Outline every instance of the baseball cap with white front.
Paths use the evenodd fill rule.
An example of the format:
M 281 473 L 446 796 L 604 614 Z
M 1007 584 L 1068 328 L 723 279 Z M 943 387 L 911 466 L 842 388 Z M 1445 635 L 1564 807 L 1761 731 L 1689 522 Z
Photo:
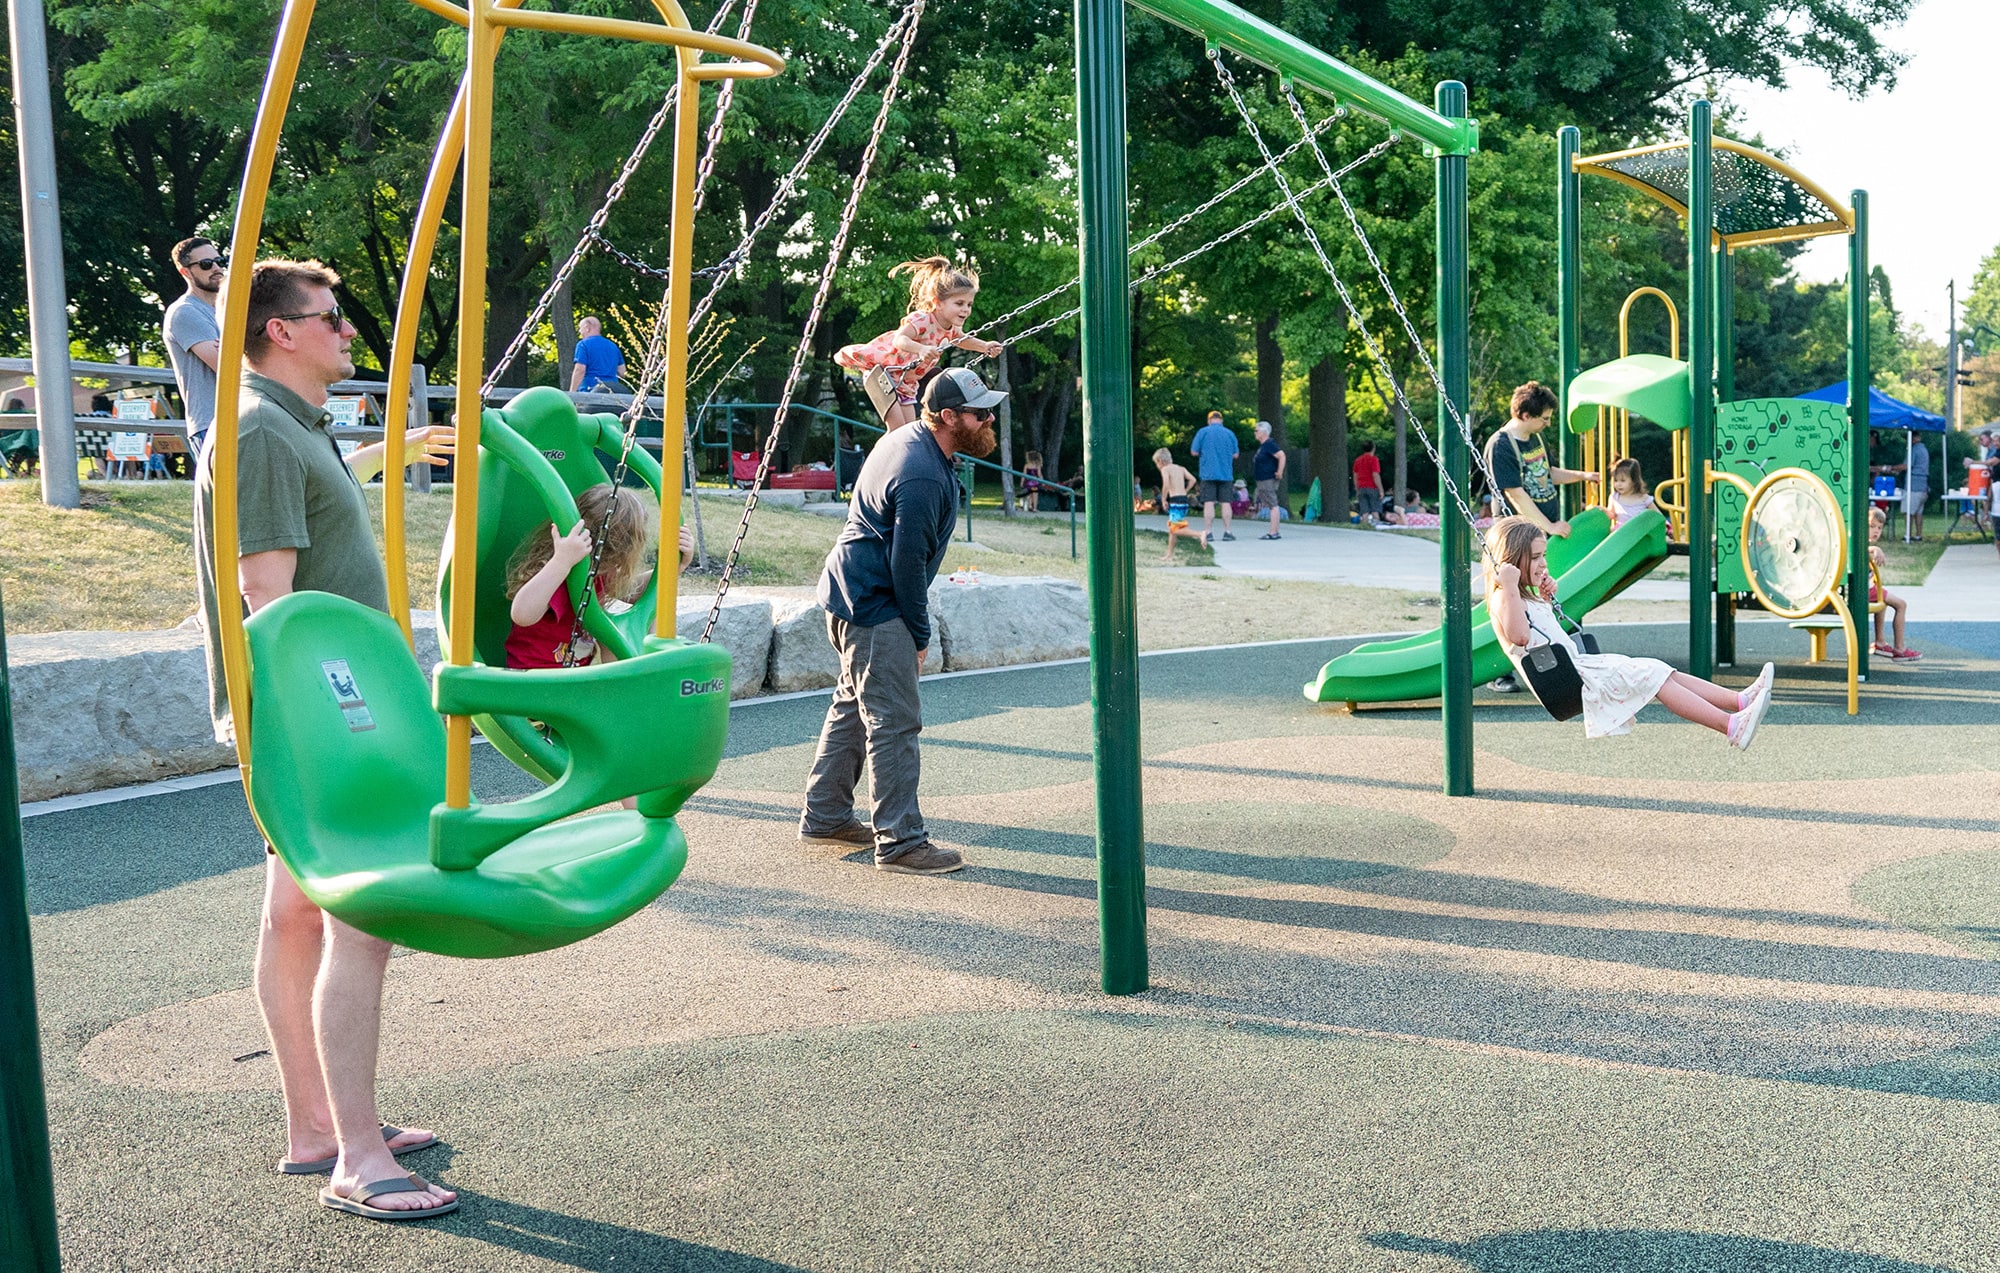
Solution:
M 967 368 L 950 368 L 938 372 L 923 389 L 922 406 L 927 411 L 956 410 L 961 408 L 990 409 L 1006 399 L 1006 392 L 989 388 L 976 373 Z

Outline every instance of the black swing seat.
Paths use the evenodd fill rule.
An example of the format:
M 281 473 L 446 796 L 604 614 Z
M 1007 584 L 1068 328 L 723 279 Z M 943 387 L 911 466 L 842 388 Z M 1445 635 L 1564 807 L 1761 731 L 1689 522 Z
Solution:
M 1583 713 L 1582 679 L 1567 648 L 1557 643 L 1545 643 L 1528 648 L 1521 661 L 1520 671 L 1533 695 L 1554 720 L 1571 721 Z M 1573 638 L 1585 653 L 1594 654 L 1600 652 L 1593 634 L 1578 631 Z

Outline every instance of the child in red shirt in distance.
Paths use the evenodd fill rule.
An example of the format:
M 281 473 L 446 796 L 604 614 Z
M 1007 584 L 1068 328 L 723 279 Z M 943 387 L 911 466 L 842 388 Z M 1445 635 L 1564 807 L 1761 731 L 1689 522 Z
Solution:
M 1372 527 L 1378 520 L 1382 511 L 1381 464 L 1375 453 L 1375 442 L 1369 441 L 1363 444 L 1362 453 L 1354 462 L 1352 468 L 1361 524 Z
M 589 664 L 598 654 L 594 642 L 580 632 L 571 646 L 576 614 L 565 584 L 571 568 L 591 556 L 593 528 L 605 527 L 605 545 L 597 563 L 596 590 L 599 601 L 627 601 L 643 589 L 651 574 L 645 557 L 652 540 L 652 509 L 636 492 L 606 483 L 588 489 L 577 500 L 581 519 L 566 535 L 546 521 L 525 539 L 509 560 L 507 576 L 513 626 L 505 645 L 508 668 L 541 669 Z

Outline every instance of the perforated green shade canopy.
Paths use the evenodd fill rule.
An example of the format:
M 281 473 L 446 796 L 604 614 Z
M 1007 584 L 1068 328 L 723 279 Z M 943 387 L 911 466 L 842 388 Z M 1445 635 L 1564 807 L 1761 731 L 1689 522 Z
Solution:
M 1731 246 L 1798 240 L 1852 232 L 1853 213 L 1810 178 L 1776 157 L 1739 142 L 1719 137 L 1712 139 L 1711 196 L 1716 239 Z M 1573 164 L 1578 172 L 1592 172 L 1616 180 L 1686 215 L 1689 195 L 1690 144 L 1685 140 L 1576 159 Z
M 1658 355 L 1632 355 L 1583 371 L 1570 383 L 1568 420 L 1572 432 L 1587 433 L 1596 427 L 1598 406 L 1624 408 L 1675 432 L 1689 425 L 1691 410 L 1688 362 Z

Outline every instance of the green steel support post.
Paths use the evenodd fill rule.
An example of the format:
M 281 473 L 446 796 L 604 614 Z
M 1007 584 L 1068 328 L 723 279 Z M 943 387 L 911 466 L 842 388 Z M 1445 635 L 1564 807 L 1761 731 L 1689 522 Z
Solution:
M 1580 131 L 1572 125 L 1559 129 L 1558 220 L 1558 278 L 1559 406 L 1557 416 L 1558 466 L 1575 469 L 1576 438 L 1568 426 L 1569 384 L 1580 372 L 1580 243 L 1581 177 L 1572 163 L 1580 152 Z M 1580 483 L 1562 486 L 1565 516 L 1575 516 L 1585 490 Z
M 1442 637 L 1443 665 L 1444 791 L 1449 796 L 1469 796 L 1474 789 L 1473 756 L 1471 599 L 1469 569 L 1472 528 L 1451 511 L 1451 500 L 1440 491 L 1441 581 L 1444 625 Z M 1463 154 L 1440 153 L 1435 157 L 1438 356 L 1446 394 L 1462 413 L 1470 411 L 1468 158 Z M 1445 471 L 1460 492 L 1469 490 L 1469 451 L 1459 427 L 1441 401 L 1439 423 Z M 1464 84 L 1447 80 L 1436 87 L 1435 104 L 1439 115 L 1458 120 L 1466 115 L 1467 96 Z
M 1715 576 L 1714 555 L 1713 499 L 1705 489 L 1708 467 L 1714 453 L 1713 378 L 1715 321 L 1713 307 L 1712 111 L 1706 99 L 1696 101 L 1691 111 L 1688 216 L 1689 301 L 1687 326 L 1691 405 L 1689 432 L 1689 489 L 1687 493 L 1690 591 L 1688 673 L 1708 679 L 1714 671 L 1712 611 Z
M 1734 378 L 1735 345 L 1734 334 L 1734 276 L 1733 257 L 1729 248 L 1724 244 L 1715 253 L 1715 389 L 1718 402 L 1726 404 L 1735 401 Z M 1717 592 L 1715 604 L 1715 658 L 1718 666 L 1734 666 L 1736 662 L 1735 640 L 1736 636 L 1734 594 Z
M 1076 0 L 1080 215 L 1081 337 L 1091 632 L 1091 669 L 1102 986 L 1110 994 L 1140 993 L 1149 985 L 1146 938 L 1134 527 L 1131 506 L 1134 434 L 1129 386 L 1131 343 L 1129 322 L 1124 0 Z
M 1870 387 L 1872 383 L 1870 340 L 1870 269 L 1868 235 L 1868 194 L 1864 189 L 1851 192 L 1855 232 L 1850 236 L 1848 390 L 1852 459 L 1849 489 L 1851 500 L 1849 533 L 1850 557 L 1847 594 L 1856 618 L 1859 675 L 1865 680 L 1870 670 L 1871 642 L 1866 632 L 1869 579 L 1867 547 L 1870 433 Z
M 0 623 L 0 1268 L 12 1273 L 59 1273 L 60 1259 L 29 925 L 25 891 L 23 844 L 3 623 Z

